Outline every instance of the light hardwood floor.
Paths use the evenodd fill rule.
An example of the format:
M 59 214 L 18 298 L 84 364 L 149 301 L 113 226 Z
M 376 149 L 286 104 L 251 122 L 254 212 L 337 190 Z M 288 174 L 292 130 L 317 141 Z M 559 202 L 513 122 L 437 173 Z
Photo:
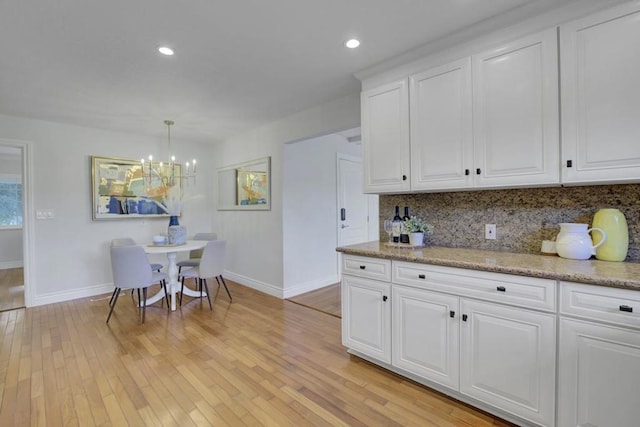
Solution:
M 341 316 L 341 287 L 340 282 L 336 284 L 332 285 L 296 296 L 288 299 L 290 301 L 334 316 L 340 318 Z
M 108 294 L 102 299 L 85 299 L 0 313 L 0 426 L 189 426 L 193 425 L 246 426 L 483 426 L 508 424 L 366 362 L 347 354 L 340 340 L 340 319 L 290 302 L 271 297 L 228 281 L 234 302 L 230 304 L 224 291 L 216 293 L 212 313 L 206 301 L 194 300 L 171 314 L 159 306 L 148 308 L 145 325 L 140 324 L 137 311 L 128 292 L 121 296 L 109 324 L 105 324 L 108 308 Z
M 23 269 L 21 268 L 0 269 L 0 311 L 10 310 L 25 307 L 24 290 Z

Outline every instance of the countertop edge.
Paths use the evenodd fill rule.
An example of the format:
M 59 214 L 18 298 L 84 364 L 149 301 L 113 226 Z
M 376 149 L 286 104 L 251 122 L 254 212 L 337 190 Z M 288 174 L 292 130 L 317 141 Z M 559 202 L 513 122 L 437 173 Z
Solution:
M 377 241 L 335 248 L 337 252 L 353 255 L 459 268 L 509 274 L 539 278 L 573 282 L 640 291 L 640 263 L 599 261 L 600 260 L 568 260 L 556 256 L 529 254 L 522 254 L 465 248 L 426 247 L 416 250 L 401 248 L 401 249 L 385 247 Z M 541 264 L 549 266 L 544 268 Z M 452 256 L 453 251 L 456 255 Z

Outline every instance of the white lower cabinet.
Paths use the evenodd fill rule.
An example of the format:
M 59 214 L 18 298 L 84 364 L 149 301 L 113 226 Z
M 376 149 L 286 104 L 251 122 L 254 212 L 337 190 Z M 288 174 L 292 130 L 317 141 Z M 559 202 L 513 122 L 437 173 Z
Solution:
M 640 424 L 640 334 L 636 331 L 589 322 L 562 318 L 560 322 L 559 395 L 558 426 L 603 427 L 634 427 Z
M 555 420 L 556 338 L 555 281 L 502 274 L 345 255 L 343 261 L 342 298 L 342 322 L 343 344 L 357 353 L 383 363 L 388 367 L 441 387 L 443 391 L 450 390 L 454 397 L 467 398 L 485 409 L 495 408 L 500 416 L 520 420 L 525 424 L 552 426 Z M 525 292 L 532 287 L 542 292 Z M 477 287 L 472 286 L 474 276 L 477 280 Z
M 470 397 L 537 424 L 553 426 L 555 402 L 555 315 L 463 298 L 457 296 L 393 284 L 392 293 L 392 365 L 425 379 L 450 388 Z
M 457 319 L 458 314 L 459 298 L 455 296 L 402 286 L 394 285 L 392 294 L 393 306 L 392 322 L 393 326 L 392 364 L 397 367 L 444 386 L 457 389 L 459 378 L 459 365 L 458 361 L 459 347 L 459 327 Z
M 560 308 L 558 387 L 558 426 L 603 427 L 634 427 L 640 425 L 640 332 L 638 328 L 640 324 L 640 293 L 636 291 L 572 283 L 561 283 Z
M 471 397 L 538 424 L 545 425 L 553 425 L 555 413 L 555 362 L 556 352 L 555 315 L 499 305 L 480 301 L 462 299 L 460 309 L 461 325 L 460 338 L 460 392 Z
M 640 427 L 640 291 L 533 278 L 408 262 L 344 255 L 342 316 L 343 344 L 358 353 L 447 393 L 523 425 L 570 427 Z M 556 304 L 556 289 L 559 284 L 559 304 Z
M 391 363 L 391 298 L 391 283 L 356 276 L 344 275 L 342 279 L 342 343 L 347 347 L 386 363 Z

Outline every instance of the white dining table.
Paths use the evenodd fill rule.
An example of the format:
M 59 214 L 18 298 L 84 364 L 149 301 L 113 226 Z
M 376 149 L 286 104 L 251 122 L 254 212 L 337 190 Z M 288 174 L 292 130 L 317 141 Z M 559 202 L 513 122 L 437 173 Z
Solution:
M 178 268 L 176 264 L 176 257 L 179 252 L 183 252 L 200 249 L 204 248 L 208 242 L 204 240 L 187 240 L 185 244 L 179 245 L 156 245 L 152 244 L 144 245 L 144 249 L 147 254 L 166 254 L 168 262 L 168 271 L 169 281 L 167 284 L 167 290 L 171 296 L 171 311 L 176 311 L 176 296 L 180 289 L 181 285 L 178 279 Z M 160 299 L 164 298 L 164 291 L 162 288 L 160 291 L 147 299 L 147 305 L 152 304 Z M 200 292 L 185 287 L 184 294 L 195 297 L 201 297 Z M 207 296 L 204 292 L 202 295 Z

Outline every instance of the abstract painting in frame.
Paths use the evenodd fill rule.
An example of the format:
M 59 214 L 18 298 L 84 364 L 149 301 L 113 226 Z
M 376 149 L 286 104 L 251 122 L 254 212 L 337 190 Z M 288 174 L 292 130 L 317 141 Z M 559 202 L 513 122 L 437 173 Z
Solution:
M 92 216 L 94 220 L 145 218 L 156 217 L 169 217 L 168 211 L 163 201 L 175 188 L 168 186 L 160 173 L 144 174 L 140 161 L 122 158 L 91 156 L 92 206 Z M 181 166 L 176 163 L 176 174 L 181 175 Z M 180 179 L 175 186 L 180 186 Z M 179 193 L 182 188 L 177 188 Z

